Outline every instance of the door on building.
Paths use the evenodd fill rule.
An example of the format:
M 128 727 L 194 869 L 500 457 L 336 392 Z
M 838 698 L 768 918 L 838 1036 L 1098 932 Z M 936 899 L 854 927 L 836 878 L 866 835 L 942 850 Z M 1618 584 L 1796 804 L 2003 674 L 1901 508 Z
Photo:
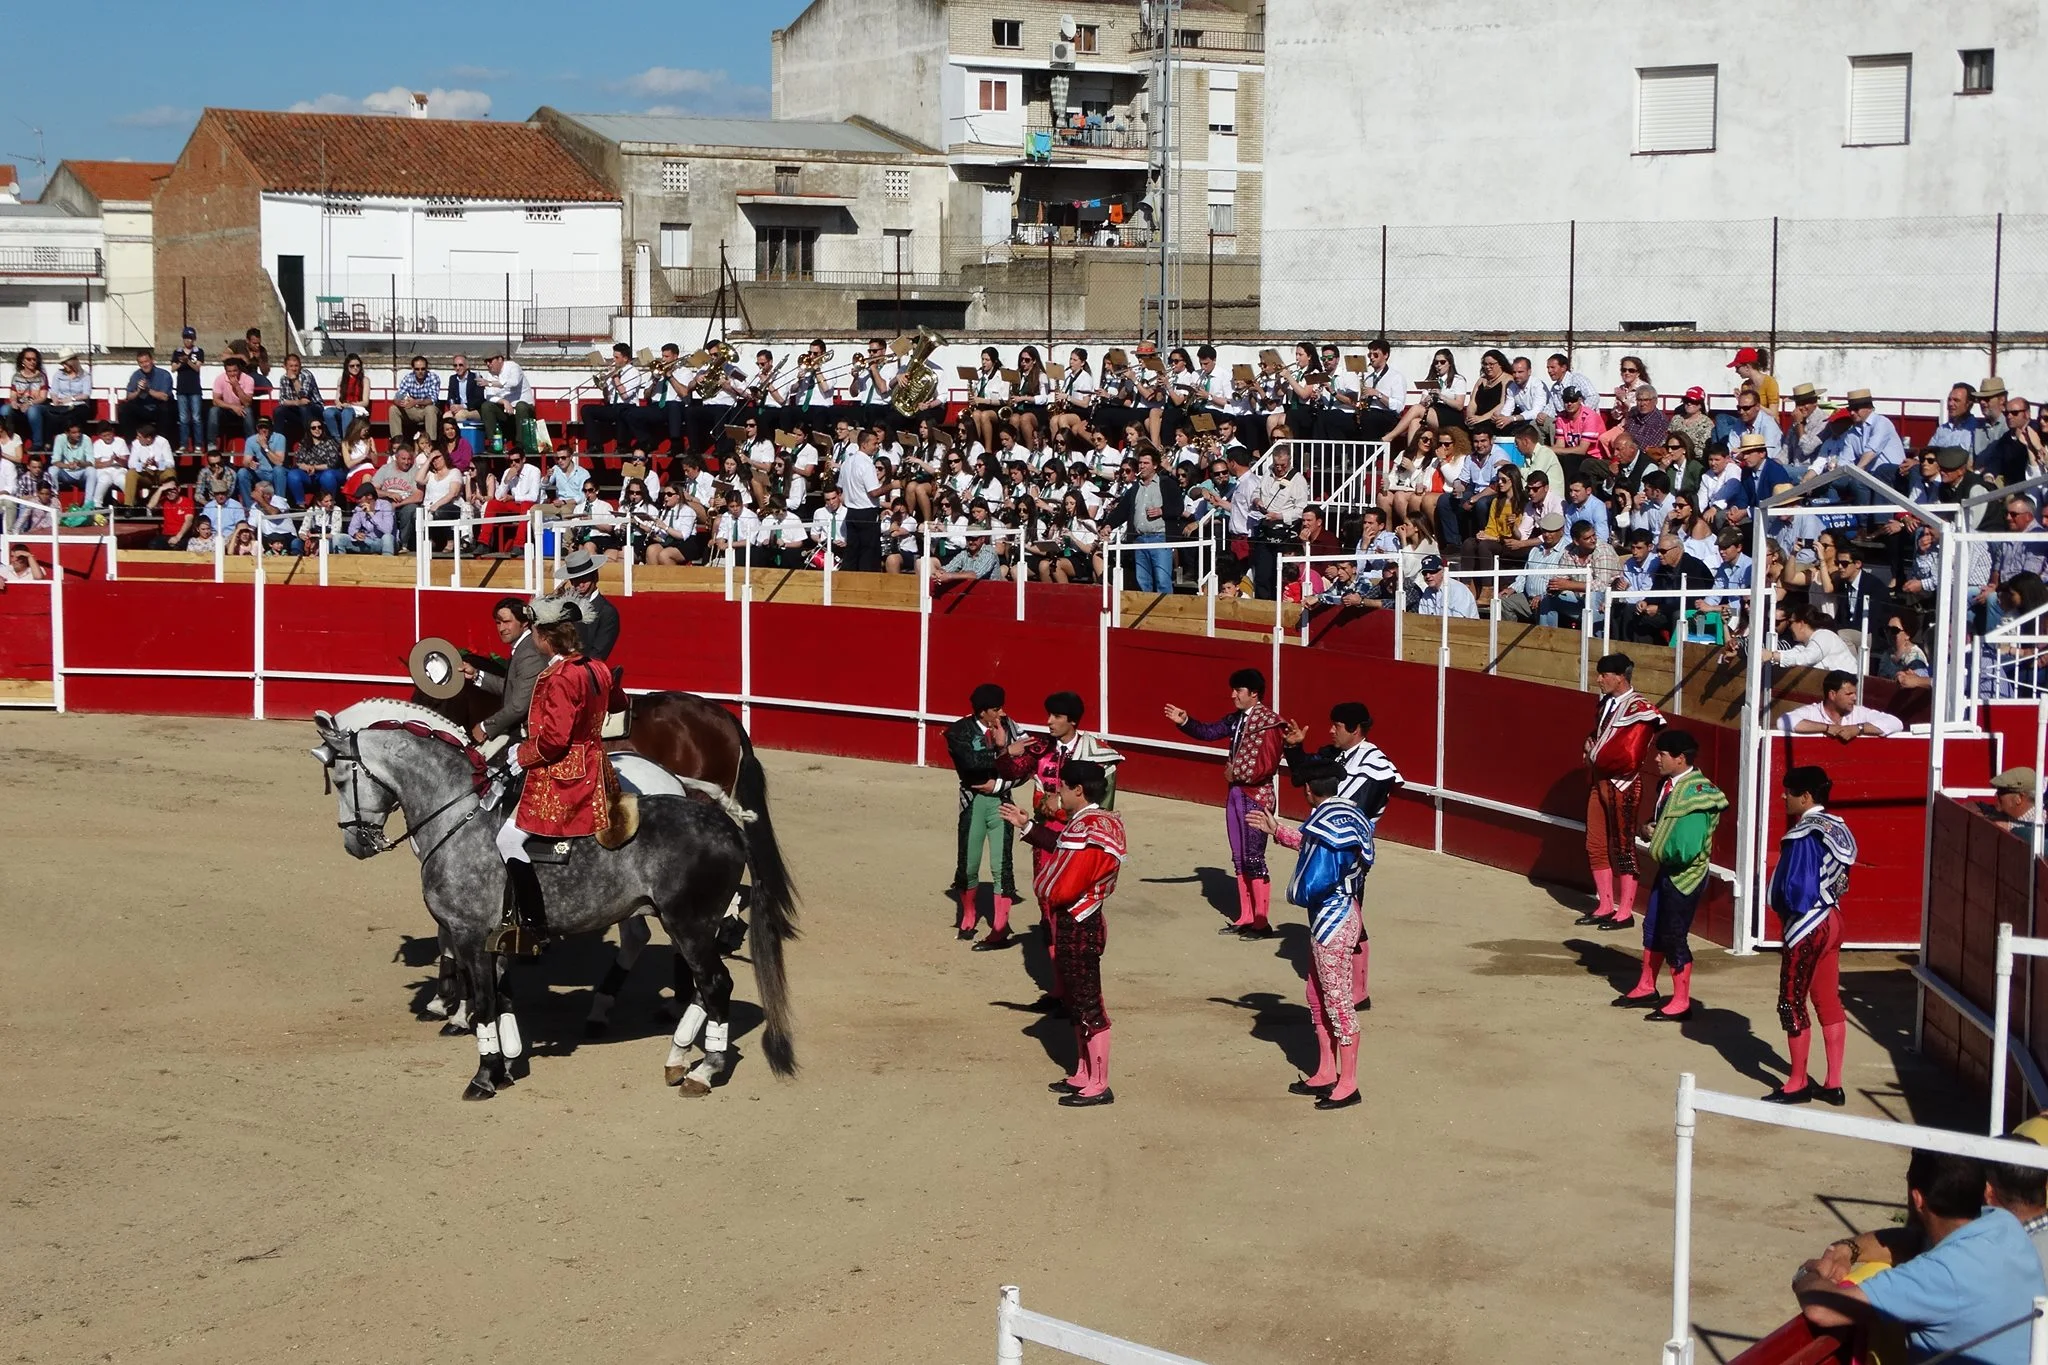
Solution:
M 277 259 L 276 283 L 288 316 L 294 327 L 302 330 L 306 325 L 305 294 L 305 257 L 301 255 L 280 255 Z
M 982 199 L 982 219 L 981 236 L 984 244 L 1004 242 L 1012 236 L 1013 196 L 1008 188 L 985 187 Z

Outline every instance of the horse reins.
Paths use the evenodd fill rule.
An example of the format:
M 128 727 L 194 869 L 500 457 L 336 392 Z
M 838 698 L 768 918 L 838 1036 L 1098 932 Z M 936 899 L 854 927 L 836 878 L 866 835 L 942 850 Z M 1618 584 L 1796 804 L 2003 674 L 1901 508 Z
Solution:
M 364 830 L 375 843 L 372 857 L 399 848 L 467 797 L 478 803 L 418 857 L 423 866 L 443 845 L 486 808 L 481 796 L 489 784 L 488 769 L 480 753 L 472 746 L 430 726 L 408 721 L 381 721 L 367 729 L 401 729 L 434 738 L 459 749 L 470 762 L 473 770 L 471 792 L 457 794 L 420 820 L 408 823 L 395 839 L 383 834 L 382 823 L 364 820 L 336 821 L 340 830 Z M 351 758 L 353 765 L 350 776 L 351 796 L 355 809 L 361 810 L 359 787 L 363 765 L 358 744 Z M 371 781 L 387 792 L 392 790 L 373 775 Z

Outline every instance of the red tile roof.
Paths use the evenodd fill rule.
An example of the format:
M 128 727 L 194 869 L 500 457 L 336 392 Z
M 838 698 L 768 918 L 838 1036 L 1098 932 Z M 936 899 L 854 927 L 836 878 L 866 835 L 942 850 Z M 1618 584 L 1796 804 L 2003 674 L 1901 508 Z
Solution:
M 0 163 L 0 187 L 14 186 L 19 184 L 19 179 L 16 167 L 10 163 Z
M 58 169 L 69 168 L 79 183 L 100 201 L 149 201 L 154 193 L 154 182 L 170 174 L 173 168 L 170 164 L 120 161 L 68 160 L 61 163 Z
M 534 124 L 493 121 L 207 109 L 201 123 L 212 122 L 254 167 L 262 189 L 277 191 L 330 192 L 395 197 L 443 196 L 470 199 L 529 201 L 617 201 L 620 195 L 585 169 L 545 128 Z

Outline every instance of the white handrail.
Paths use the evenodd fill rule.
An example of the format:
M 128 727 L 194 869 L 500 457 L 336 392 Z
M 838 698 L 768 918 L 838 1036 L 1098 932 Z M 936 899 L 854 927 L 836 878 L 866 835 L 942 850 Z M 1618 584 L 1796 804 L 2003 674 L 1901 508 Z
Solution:
M 1104 1365 L 1202 1365 L 1200 1361 L 1112 1336 L 1021 1307 L 1019 1287 L 1004 1286 L 999 1295 L 997 1365 L 1021 1365 L 1025 1341 L 1047 1346 L 1062 1353 Z

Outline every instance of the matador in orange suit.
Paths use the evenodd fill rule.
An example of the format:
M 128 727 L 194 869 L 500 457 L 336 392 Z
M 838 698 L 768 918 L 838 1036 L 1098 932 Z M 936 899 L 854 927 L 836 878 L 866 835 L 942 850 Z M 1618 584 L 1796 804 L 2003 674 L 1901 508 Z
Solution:
M 1641 769 L 1665 717 L 1632 687 L 1633 660 L 1617 652 L 1600 658 L 1596 667 L 1596 684 L 1603 698 L 1594 728 L 1585 745 L 1589 790 L 1586 817 L 1586 845 L 1597 896 L 1596 908 L 1575 922 L 1608 931 L 1631 927 L 1638 879 L 1635 852 Z

